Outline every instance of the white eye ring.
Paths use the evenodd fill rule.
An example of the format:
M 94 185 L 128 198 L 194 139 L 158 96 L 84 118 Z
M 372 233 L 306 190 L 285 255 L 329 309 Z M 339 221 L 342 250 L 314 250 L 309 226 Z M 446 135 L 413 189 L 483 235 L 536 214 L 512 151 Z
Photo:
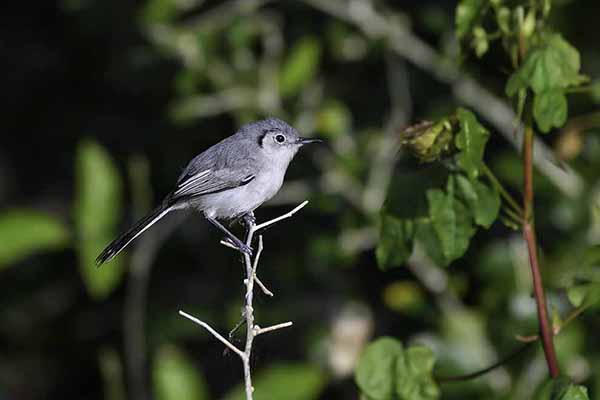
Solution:
M 285 136 L 282 134 L 277 134 L 274 138 L 275 141 L 280 144 L 283 144 L 286 140 Z

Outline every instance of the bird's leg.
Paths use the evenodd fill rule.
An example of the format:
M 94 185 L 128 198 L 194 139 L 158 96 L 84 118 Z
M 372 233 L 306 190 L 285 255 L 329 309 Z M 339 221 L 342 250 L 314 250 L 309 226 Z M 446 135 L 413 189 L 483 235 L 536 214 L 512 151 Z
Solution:
M 242 218 L 243 221 L 246 227 L 247 228 L 248 228 L 256 224 L 256 218 L 253 212 L 254 211 L 249 211 L 249 212 L 243 215 Z
M 252 255 L 252 248 L 244 243 L 215 219 L 207 216 L 207 220 L 222 231 L 227 237 L 240 251 L 249 255 Z

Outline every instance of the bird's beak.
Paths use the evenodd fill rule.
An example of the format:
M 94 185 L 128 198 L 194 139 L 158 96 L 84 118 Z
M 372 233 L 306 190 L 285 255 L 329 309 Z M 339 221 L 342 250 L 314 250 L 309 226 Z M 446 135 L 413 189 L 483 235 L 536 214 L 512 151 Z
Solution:
M 302 145 L 313 143 L 319 143 L 324 142 L 320 139 L 316 138 L 305 138 L 302 137 L 298 138 L 298 143 Z

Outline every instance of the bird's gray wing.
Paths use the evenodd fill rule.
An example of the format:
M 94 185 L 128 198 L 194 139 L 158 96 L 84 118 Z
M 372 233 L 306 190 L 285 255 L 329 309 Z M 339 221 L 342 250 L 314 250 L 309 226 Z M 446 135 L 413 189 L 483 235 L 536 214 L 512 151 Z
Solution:
M 257 144 L 246 137 L 239 138 L 234 135 L 223 140 L 197 156 L 186 167 L 179 178 L 175 189 L 172 193 L 172 199 L 183 197 L 194 197 L 222 191 L 245 185 L 252 181 L 258 171 L 257 167 L 256 150 Z
M 220 169 L 205 169 L 184 177 L 179 182 L 172 194 L 173 198 L 188 197 L 192 197 L 215 193 L 245 185 L 252 181 L 256 177 L 248 168 L 224 168 Z

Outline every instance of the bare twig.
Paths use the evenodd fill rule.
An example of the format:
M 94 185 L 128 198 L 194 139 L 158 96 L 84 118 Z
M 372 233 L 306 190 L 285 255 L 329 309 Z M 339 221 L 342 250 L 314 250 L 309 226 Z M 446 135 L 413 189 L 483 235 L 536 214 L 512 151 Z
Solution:
M 254 280 L 266 296 L 272 297 L 274 296 L 273 292 L 270 291 L 262 282 L 258 277 L 256 273 L 257 266 L 264 247 L 263 248 L 263 244 L 262 235 L 259 235 L 258 247 L 257 250 L 254 261 L 253 268 L 254 272 L 253 273 L 253 278 Z
M 228 340 L 217 332 L 205 322 L 198 319 L 180 310 L 179 314 L 202 326 L 226 346 L 237 354 L 240 358 L 242 362 L 244 371 L 244 385 L 247 400 L 252 400 L 253 396 L 253 391 L 250 362 L 254 338 L 261 334 L 292 326 L 291 321 L 274 325 L 269 327 L 263 328 L 255 324 L 254 320 L 253 297 L 254 283 L 256 282 L 263 292 L 270 296 L 274 296 L 257 277 L 256 273 L 258 265 L 263 249 L 263 242 L 262 235 L 259 234 L 257 251 L 253 259 L 248 253 L 243 253 L 244 264 L 245 268 L 245 277 L 244 281 L 245 289 L 245 305 L 242 315 L 245 320 L 246 330 L 246 342 L 243 351 L 235 346 Z M 245 244 L 250 247 L 251 246 L 256 232 L 294 215 L 294 214 L 309 203 L 305 201 L 289 212 L 276 218 L 257 225 L 256 223 L 252 222 L 247 226 Z M 235 248 L 233 244 L 227 241 L 220 241 L 224 246 Z
M 195 323 L 203 327 L 216 338 L 220 341 L 226 346 L 240 356 L 243 361 L 246 357 L 246 354 L 239 349 L 221 335 L 208 324 L 205 322 L 188 314 L 181 310 L 178 313 L 182 316 L 189 319 Z
M 261 334 L 269 332 L 288 327 L 292 326 L 294 324 L 290 321 L 287 322 L 278 324 L 264 328 L 261 328 L 257 325 L 255 325 L 255 333 L 254 331 L 255 336 L 257 336 Z
M 299 205 L 289 212 L 283 215 L 255 226 L 252 233 L 265 228 L 284 219 L 290 218 L 292 216 L 297 212 L 308 204 L 308 201 L 304 201 Z

